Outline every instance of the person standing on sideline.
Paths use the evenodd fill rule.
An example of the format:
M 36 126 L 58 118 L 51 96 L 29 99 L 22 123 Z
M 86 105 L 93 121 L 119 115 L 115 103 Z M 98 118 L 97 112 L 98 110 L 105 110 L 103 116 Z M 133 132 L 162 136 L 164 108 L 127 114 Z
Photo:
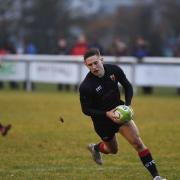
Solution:
M 57 46 L 54 53 L 58 55 L 70 55 L 70 52 L 67 40 L 65 39 L 67 38 L 62 37 L 60 38 L 59 38 L 57 42 Z M 70 84 L 64 83 L 58 83 L 57 88 L 60 92 L 61 91 L 65 89 L 66 91 L 70 91 L 70 87 L 71 88 Z
M 0 55 L 4 55 L 2 56 L 6 55 L 11 54 L 16 54 L 16 51 L 14 46 L 13 43 L 8 40 L 5 40 L 1 46 L 0 49 Z M 10 81 L 9 84 L 11 89 L 15 90 L 19 89 L 19 85 L 18 83 L 14 81 Z M 0 89 L 3 89 L 4 88 L 4 84 L 1 80 L 0 85 Z
M 138 36 L 135 42 L 135 46 L 133 54 L 133 56 L 135 56 L 138 60 L 140 64 L 142 60 L 144 57 L 152 56 L 151 55 L 149 42 L 142 37 L 143 36 Z M 143 86 L 142 89 L 144 94 L 152 94 L 153 92 L 153 87 L 152 87 L 148 85 L 149 86 L 145 85 L 147 86 Z
M 89 48 L 88 45 L 87 39 L 85 35 L 84 36 L 83 34 L 79 36 L 73 46 L 71 50 L 71 55 L 76 56 L 83 56 Z M 74 86 L 74 90 L 76 91 L 78 90 L 78 86 L 77 84 Z
M 89 47 L 88 48 L 88 43 L 85 35 L 80 35 L 73 46 L 70 52 L 71 55 L 84 55 L 86 51 L 87 51 Z
M 130 107 L 133 94 L 133 89 L 131 84 L 126 77 L 126 76 L 121 68 L 115 65 L 107 64 L 103 64 L 103 58 L 100 53 L 98 49 L 89 49 L 84 55 L 84 63 L 90 71 L 87 75 L 84 80 L 81 84 L 79 89 L 80 95 L 80 101 L 82 110 L 84 114 L 90 116 L 92 120 L 95 130 L 101 139 L 100 143 L 94 144 L 89 144 L 88 149 L 91 153 L 94 160 L 97 164 L 102 165 L 103 163 L 101 153 L 106 154 L 116 154 L 118 151 L 118 146 L 116 137 L 116 133 L 119 132 L 133 147 L 137 152 L 143 164 L 151 174 L 154 180 L 165 180 L 164 178 L 160 177 L 154 160 L 153 159 L 150 151 L 143 142 L 139 135 L 138 128 L 133 120 L 123 124 L 118 124 L 118 118 L 115 112 L 116 106 L 124 104 Z M 125 102 L 122 102 L 118 84 L 119 83 L 122 85 L 125 91 Z
M 38 52 L 37 46 L 36 45 L 30 38 L 26 37 L 24 40 L 24 52 L 23 53 L 27 55 L 36 55 Z M 32 90 L 35 90 L 36 88 L 36 86 L 34 82 L 31 83 Z M 27 87 L 27 82 L 24 82 L 23 85 L 23 89 L 26 89 Z

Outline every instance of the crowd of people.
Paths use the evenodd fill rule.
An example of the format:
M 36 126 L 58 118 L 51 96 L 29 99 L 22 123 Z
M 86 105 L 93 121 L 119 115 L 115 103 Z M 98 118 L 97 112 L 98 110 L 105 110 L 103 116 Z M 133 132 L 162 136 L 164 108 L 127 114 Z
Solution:
M 89 38 L 88 38 L 84 35 L 80 35 L 73 44 L 69 42 L 67 38 L 63 37 L 59 38 L 57 42 L 56 50 L 54 52 L 58 54 L 78 55 L 82 55 L 90 48 L 98 48 L 103 55 L 110 56 L 134 56 L 140 58 L 144 57 L 145 56 L 151 56 L 178 57 L 180 56 L 180 34 L 177 38 L 171 39 L 173 38 L 170 38 L 163 43 L 162 47 L 159 48 L 159 50 L 154 50 L 153 45 L 146 39 L 142 36 L 138 36 L 133 40 L 131 42 L 127 42 L 127 41 L 120 37 L 115 37 L 105 46 L 103 46 L 96 36 Z M 59 43 L 62 42 L 64 43 Z
M 154 56 L 155 54 L 152 49 L 152 44 L 142 36 L 138 36 L 135 40 L 130 43 L 126 42 L 123 38 L 119 37 L 115 37 L 109 42 L 108 46 L 104 47 L 99 41 L 99 39 L 95 35 L 89 38 L 82 34 L 72 43 L 69 42 L 68 38 L 64 37 L 60 37 L 57 42 L 54 46 L 54 48 L 50 54 L 65 55 L 84 55 L 86 51 L 90 48 L 98 48 L 101 54 L 107 56 L 114 56 L 118 57 L 123 56 L 136 56 L 140 62 L 142 58 L 146 56 Z M 23 43 L 23 48 L 16 48 L 8 41 L 3 42 L 5 43 L 0 43 L 0 55 L 9 54 L 21 53 L 22 54 L 39 54 L 39 52 L 36 44 L 29 39 L 25 39 Z M 167 56 L 180 57 L 180 35 L 175 39 L 170 38 L 166 41 L 157 56 Z M 70 90 L 71 88 L 69 84 L 58 84 L 57 87 L 58 91 L 65 90 Z M 142 88 L 144 94 L 151 94 L 153 91 L 153 87 L 147 86 Z M 18 89 L 19 87 L 18 83 L 11 81 L 9 84 L 11 89 Z M 0 89 L 4 88 L 3 87 L 3 82 L 0 82 Z M 35 83 L 32 84 L 32 89 L 35 89 Z M 25 90 L 26 84 L 24 81 L 23 86 Z M 180 88 L 178 88 L 178 94 L 180 94 Z
M 9 54 L 19 54 L 17 53 L 26 54 L 36 54 L 38 53 L 37 48 L 35 45 L 35 44 L 28 40 L 24 40 L 23 48 L 19 49 L 20 48 L 16 48 L 16 47 L 12 42 L 8 40 L 3 40 L 5 41 L 0 41 L 0 56 L 6 55 Z M 14 81 L 10 81 L 9 84 L 10 88 L 14 90 L 16 90 L 20 88 L 18 83 Z M 3 89 L 4 88 L 4 84 L 1 80 L 0 82 L 0 89 Z M 26 82 L 23 83 L 23 87 L 25 90 L 26 86 Z M 33 89 L 34 88 L 34 84 L 32 84 Z
M 126 40 L 121 37 L 115 37 L 108 42 L 105 46 L 95 35 L 89 38 L 82 34 L 75 39 L 70 41 L 68 37 L 63 36 L 58 38 L 56 43 L 51 50 L 48 50 L 46 54 L 50 54 L 73 55 L 82 55 L 90 48 L 98 48 L 103 55 L 110 56 L 135 56 L 139 58 L 146 56 L 163 56 L 180 57 L 180 35 L 175 38 L 167 38 L 167 40 L 163 42 L 162 47 L 159 47 L 159 52 L 154 52 L 153 45 L 146 39 L 142 36 L 138 36 L 133 40 Z M 13 54 L 17 53 L 24 54 L 43 54 L 39 50 L 37 44 L 30 39 L 26 37 L 23 42 L 15 44 L 8 40 L 2 40 L 0 36 L 0 55 L 7 54 Z

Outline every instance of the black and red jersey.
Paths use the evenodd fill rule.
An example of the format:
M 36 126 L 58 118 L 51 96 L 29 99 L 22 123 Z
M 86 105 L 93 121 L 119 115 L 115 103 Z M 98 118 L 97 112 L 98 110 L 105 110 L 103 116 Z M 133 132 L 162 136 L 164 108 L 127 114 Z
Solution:
M 126 77 L 126 76 L 121 68 L 115 65 L 105 64 L 104 66 L 105 72 L 104 76 L 100 78 L 94 75 L 90 72 L 87 75 L 84 80 L 81 84 L 79 89 L 80 95 L 80 101 L 83 113 L 94 118 L 96 118 L 105 116 L 106 111 L 108 111 L 123 103 L 121 99 L 121 95 L 119 85 L 119 82 L 124 89 L 125 97 L 125 104 L 130 106 L 133 94 L 133 89 L 131 84 Z

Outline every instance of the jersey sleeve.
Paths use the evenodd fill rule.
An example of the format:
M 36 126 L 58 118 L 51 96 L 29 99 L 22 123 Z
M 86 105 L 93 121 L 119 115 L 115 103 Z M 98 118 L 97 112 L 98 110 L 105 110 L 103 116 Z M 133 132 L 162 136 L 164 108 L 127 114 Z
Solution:
M 90 88 L 86 87 L 82 87 L 82 85 L 79 90 L 80 94 L 80 100 L 82 111 L 85 114 L 92 117 L 103 116 L 105 116 L 106 112 L 104 111 L 93 108 L 92 105 L 93 104 L 92 101 L 93 94 L 91 92 Z
M 121 68 L 117 66 L 117 67 L 116 71 L 119 83 L 121 84 L 124 89 L 125 95 L 125 105 L 129 106 L 130 104 L 131 106 L 131 102 L 133 95 L 133 88 L 131 84 L 127 78 L 125 74 Z

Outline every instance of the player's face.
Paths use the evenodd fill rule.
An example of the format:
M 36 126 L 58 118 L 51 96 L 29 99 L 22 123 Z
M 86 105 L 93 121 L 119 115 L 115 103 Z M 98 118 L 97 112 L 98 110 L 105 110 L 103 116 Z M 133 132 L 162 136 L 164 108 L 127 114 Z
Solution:
M 91 72 L 93 74 L 96 76 L 101 77 L 104 75 L 104 69 L 103 62 L 103 58 L 96 55 L 89 57 L 85 60 L 85 64 Z

